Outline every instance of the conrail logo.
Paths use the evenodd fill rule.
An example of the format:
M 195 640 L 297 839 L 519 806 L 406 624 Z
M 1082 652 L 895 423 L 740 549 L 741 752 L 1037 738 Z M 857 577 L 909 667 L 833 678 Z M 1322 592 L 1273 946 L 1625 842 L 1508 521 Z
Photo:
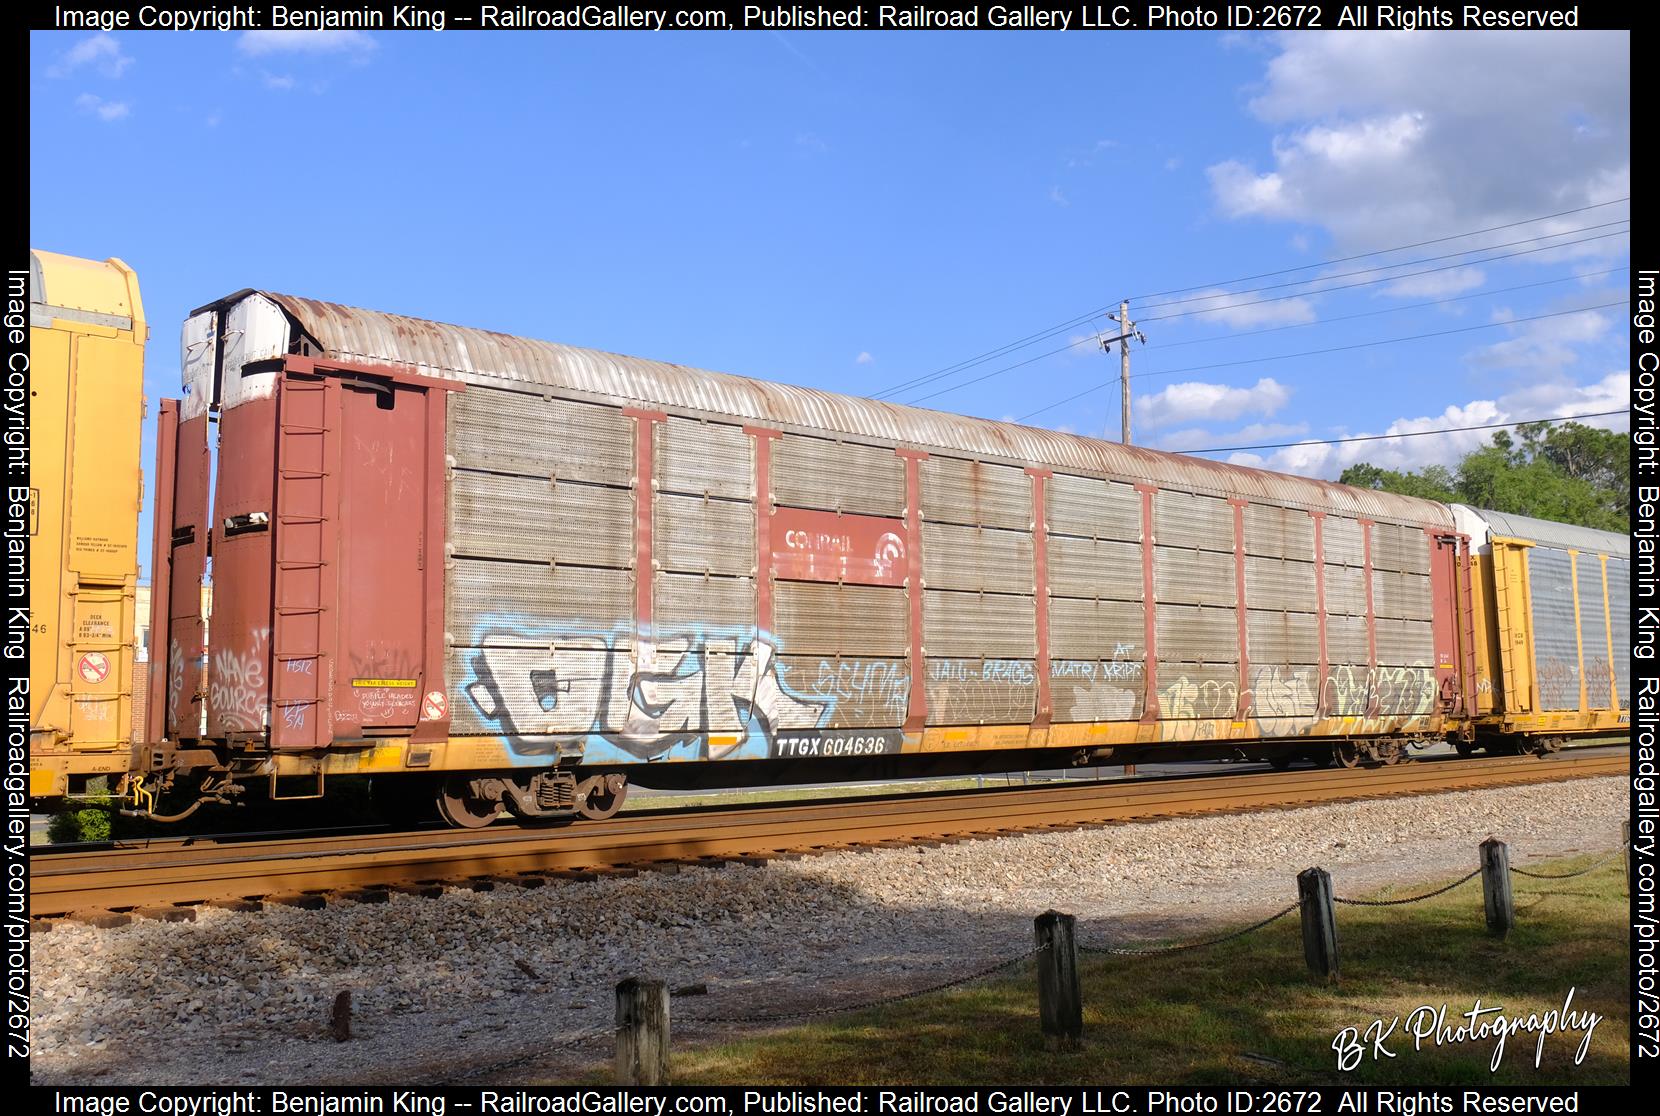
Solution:
M 773 514 L 773 564 L 776 575 L 795 580 L 842 582 L 872 585 L 902 585 L 907 546 L 900 522 L 894 518 L 779 507 Z

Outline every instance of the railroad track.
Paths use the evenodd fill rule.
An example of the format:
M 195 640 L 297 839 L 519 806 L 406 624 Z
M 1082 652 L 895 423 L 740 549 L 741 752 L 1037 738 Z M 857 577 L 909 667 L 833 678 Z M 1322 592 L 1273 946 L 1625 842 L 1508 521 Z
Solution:
M 383 902 L 393 889 L 435 896 L 445 887 L 541 886 L 554 879 L 586 878 L 736 860 L 757 862 L 842 849 L 926 844 L 1165 818 L 1627 774 L 1629 750 L 1587 750 L 1542 761 L 1531 757 L 1425 760 L 1393 767 L 1180 777 L 873 799 L 850 799 L 637 815 L 564 827 L 374 833 L 305 839 L 125 848 L 33 857 L 29 879 L 32 916 L 67 916 L 110 925 L 130 917 L 191 918 L 195 904 L 213 903 L 251 908 L 262 902 L 318 907 L 332 900 Z

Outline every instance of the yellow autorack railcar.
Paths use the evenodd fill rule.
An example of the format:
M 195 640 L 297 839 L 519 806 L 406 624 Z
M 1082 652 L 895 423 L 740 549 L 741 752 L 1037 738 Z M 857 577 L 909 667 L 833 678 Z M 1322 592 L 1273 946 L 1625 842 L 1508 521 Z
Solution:
M 124 774 L 131 755 L 137 531 L 143 484 L 139 461 L 140 427 L 143 415 L 143 349 L 148 334 L 135 273 L 118 258 L 100 262 L 41 251 L 31 252 L 31 463 L 30 568 L 31 796 L 52 798 L 78 789 L 88 776 Z
M 1475 596 L 1477 667 L 1476 737 L 1490 743 L 1501 735 L 1525 734 L 1536 750 L 1553 750 L 1571 736 L 1622 731 L 1630 722 L 1629 661 L 1629 537 L 1611 532 L 1453 505 L 1460 531 L 1469 534 L 1481 575 L 1472 579 Z

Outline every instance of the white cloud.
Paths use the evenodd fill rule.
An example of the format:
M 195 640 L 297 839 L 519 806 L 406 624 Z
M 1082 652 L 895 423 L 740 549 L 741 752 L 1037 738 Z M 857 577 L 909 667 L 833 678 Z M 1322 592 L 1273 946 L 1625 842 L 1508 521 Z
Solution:
M 1200 422 L 1229 422 L 1247 415 L 1271 417 L 1290 400 L 1290 390 L 1271 378 L 1262 378 L 1249 388 L 1202 382 L 1189 382 L 1173 384 L 1154 394 L 1142 396 L 1134 402 L 1138 420 L 1160 428 Z
M 48 69 L 49 77 L 63 77 L 84 66 L 93 65 L 106 77 L 119 78 L 134 60 L 124 52 L 119 41 L 112 34 L 101 32 L 81 40 L 62 55 L 58 63 Z
M 1290 423 L 1254 423 L 1232 431 L 1220 433 L 1202 428 L 1190 428 L 1157 435 L 1152 439 L 1157 448 L 1174 452 L 1190 452 L 1216 446 L 1259 443 L 1290 439 L 1308 433 L 1309 426 L 1306 422 Z
M 1443 298 L 1465 293 L 1480 288 L 1486 281 L 1485 273 L 1481 269 L 1473 267 L 1460 267 L 1445 271 L 1407 277 L 1384 285 L 1380 290 L 1381 294 L 1397 297 Z
M 1476 350 L 1467 357 L 1472 365 L 1485 368 L 1527 372 L 1555 372 L 1579 361 L 1577 346 L 1600 341 L 1609 335 L 1611 320 L 1599 311 L 1585 311 L 1580 313 L 1520 323 L 1512 327 L 1512 337 Z M 1495 318 L 1508 317 L 1509 311 L 1500 311 Z
M 867 365 L 876 362 L 874 357 L 869 351 L 861 351 L 855 359 L 855 363 L 861 365 Z
M 262 81 L 266 88 L 277 91 L 284 92 L 292 91 L 296 83 L 294 78 L 289 75 L 275 75 L 267 73 L 262 73 Z
M 311 31 L 246 31 L 238 38 L 237 49 L 250 56 L 261 56 L 276 53 L 348 53 L 361 56 L 373 52 L 379 44 L 365 32 L 349 30 L 315 30 Z
M 829 145 L 823 138 L 812 132 L 801 132 L 796 135 L 795 143 L 798 148 L 811 154 L 818 155 L 828 153 Z
M 126 102 L 107 101 L 91 93 L 83 93 L 76 100 L 76 104 L 84 113 L 95 115 L 102 121 L 111 122 L 122 119 L 130 115 L 130 105 Z
M 1048 195 L 1048 199 L 1055 204 L 1064 207 L 1069 207 L 1071 203 L 1069 199 L 1063 193 L 1059 186 L 1052 186 Z
M 1199 315 L 1201 322 L 1218 322 L 1234 328 L 1244 328 L 1265 325 L 1298 324 L 1315 321 L 1316 314 L 1312 303 L 1306 298 L 1269 298 L 1211 290 L 1184 296 L 1184 300 L 1195 300 L 1183 308 L 1186 313 Z
M 1449 429 L 1447 434 L 1335 444 L 1308 442 L 1276 450 L 1269 454 L 1241 452 L 1227 458 L 1232 463 L 1331 479 L 1352 463 L 1365 462 L 1391 469 L 1419 469 L 1432 464 L 1454 466 L 1468 453 L 1490 442 L 1495 429 L 1469 430 L 1455 428 L 1587 414 L 1618 409 L 1629 404 L 1629 372 L 1613 372 L 1595 383 L 1581 384 L 1562 379 L 1528 387 L 1495 399 L 1480 399 L 1448 407 L 1438 415 L 1398 418 L 1382 429 L 1337 433 L 1333 436 L 1391 435 Z M 1629 415 L 1610 415 L 1578 420 L 1605 429 L 1628 429 Z
M 1343 251 L 1361 251 L 1491 226 L 1628 195 L 1630 175 L 1630 35 L 1626 32 L 1453 35 L 1372 32 L 1278 38 L 1250 111 L 1277 129 L 1265 167 L 1246 157 L 1221 161 L 1208 168 L 1215 202 L 1229 216 L 1298 221 L 1324 227 Z M 1529 233 L 1595 223 L 1595 214 L 1574 214 L 1549 226 L 1528 226 Z M 1603 241 L 1577 250 L 1608 253 L 1617 242 Z

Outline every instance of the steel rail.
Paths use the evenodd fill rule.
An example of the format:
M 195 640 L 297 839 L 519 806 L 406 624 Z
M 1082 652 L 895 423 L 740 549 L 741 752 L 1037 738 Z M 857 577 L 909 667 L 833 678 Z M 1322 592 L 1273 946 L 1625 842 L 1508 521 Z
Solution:
M 1511 757 L 1416 763 L 1372 769 L 1333 769 L 1069 785 L 877 799 L 849 799 L 629 816 L 553 829 L 451 830 L 151 849 L 125 849 L 34 858 L 30 876 L 31 914 L 44 917 L 89 909 L 121 910 L 306 892 L 316 894 L 433 881 L 456 882 L 538 873 L 668 865 L 907 842 L 930 842 L 1185 816 L 1626 774 L 1630 752 L 1553 758 Z

